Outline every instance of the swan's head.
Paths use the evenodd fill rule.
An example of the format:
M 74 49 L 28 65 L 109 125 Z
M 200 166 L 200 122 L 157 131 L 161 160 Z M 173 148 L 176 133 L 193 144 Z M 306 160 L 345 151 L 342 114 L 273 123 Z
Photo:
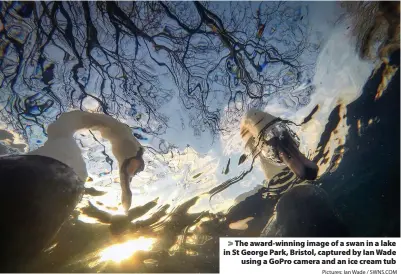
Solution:
M 81 175 L 81 179 L 85 180 L 87 174 L 86 167 L 79 149 L 72 135 L 78 130 L 85 129 L 98 130 L 104 138 L 109 140 L 111 144 L 113 154 L 119 163 L 120 181 L 122 189 L 122 205 L 127 212 L 130 207 L 132 199 L 132 193 L 130 189 L 130 181 L 135 175 L 144 169 L 144 162 L 143 157 L 144 149 L 138 141 L 133 135 L 130 127 L 123 123 L 108 115 L 97 113 L 92 113 L 76 110 L 64 113 L 53 123 L 48 128 L 48 133 L 49 137 L 46 143 L 36 154 L 46 155 L 57 159 L 72 167 L 76 173 Z M 71 145 L 66 147 L 67 143 Z
M 143 154 L 144 150 L 141 146 L 138 151 L 136 156 L 131 157 L 124 160 L 122 162 L 120 170 L 120 181 L 122 189 L 122 204 L 125 210 L 128 211 L 131 205 L 132 201 L 132 194 L 130 190 L 130 183 L 133 177 L 138 173 L 144 170 L 145 164 L 143 158 Z
M 262 111 L 251 109 L 248 112 L 241 122 L 241 136 L 245 144 L 246 149 L 251 150 L 252 154 L 258 154 L 273 165 L 288 166 L 300 179 L 312 180 L 316 179 L 318 171 L 318 166 L 313 162 L 306 158 L 299 150 L 299 138 L 282 120 Z

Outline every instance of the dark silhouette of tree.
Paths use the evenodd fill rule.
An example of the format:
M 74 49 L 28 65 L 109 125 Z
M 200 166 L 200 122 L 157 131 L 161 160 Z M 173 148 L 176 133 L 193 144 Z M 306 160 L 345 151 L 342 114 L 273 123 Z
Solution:
M 175 95 L 186 110 L 195 135 L 208 130 L 214 135 L 228 130 L 227 124 L 232 124 L 248 106 L 263 106 L 277 94 L 292 94 L 286 102 L 293 107 L 304 105 L 313 88 L 309 87 L 299 92 L 294 90 L 310 78 L 313 64 L 307 64 L 300 58 L 316 51 L 308 41 L 307 10 L 281 3 L 265 2 L 260 3 L 166 2 L 109 2 L 4 2 L 1 6 L 0 20 L 2 28 L 0 49 L 3 57 L 0 62 L 1 100 L 1 119 L 28 138 L 27 127 L 37 124 L 45 134 L 45 125 L 53 120 L 62 112 L 72 108 L 86 109 L 85 102 L 90 101 L 96 106 L 96 110 L 120 119 L 129 115 L 135 117 L 137 125 L 150 134 L 162 134 L 168 126 L 168 118 L 160 111 Z M 222 123 L 221 114 L 228 112 L 230 118 Z

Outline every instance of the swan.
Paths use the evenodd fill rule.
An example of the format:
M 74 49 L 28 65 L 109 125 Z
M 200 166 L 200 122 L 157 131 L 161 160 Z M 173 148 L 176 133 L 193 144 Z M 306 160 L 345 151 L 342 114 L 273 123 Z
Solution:
M 250 151 L 253 156 L 258 156 L 260 162 L 267 181 L 271 180 L 274 176 L 281 172 L 286 165 L 301 179 L 312 180 L 316 179 L 318 172 L 318 166 L 313 162 L 305 157 L 298 149 L 299 143 L 295 134 L 285 126 L 281 119 L 274 116 L 266 112 L 261 111 L 257 109 L 250 109 L 241 120 L 240 129 L 240 134 L 246 149 Z
M 330 201 L 329 196 L 322 188 L 309 184 L 295 186 L 288 191 L 279 199 L 275 208 L 275 212 L 263 230 L 260 236 L 267 237 L 349 237 L 349 230 Z
M 122 204 L 126 212 L 130 208 L 132 201 L 132 195 L 129 184 L 133 176 L 144 169 L 143 153 L 144 149 L 133 135 L 131 130 L 126 124 L 122 123 L 108 115 L 75 110 L 70 112 L 63 113 L 55 122 L 49 125 L 48 130 L 48 139 L 43 146 L 34 151 L 27 153 L 27 155 L 35 155 L 46 156 L 57 160 L 72 168 L 79 178 L 84 182 L 88 176 L 85 163 L 80 150 L 73 136 L 76 131 L 83 129 L 97 130 L 101 133 L 102 137 L 110 141 L 112 148 L 112 152 L 118 162 L 119 166 L 120 183 L 122 191 Z
M 0 244 L 7 254 L 1 256 L 3 267 L 12 270 L 25 264 L 47 247 L 58 232 L 64 222 L 72 213 L 74 209 L 81 199 L 84 192 L 84 184 L 88 175 L 81 152 L 73 136 L 76 131 L 82 129 L 98 130 L 104 138 L 109 140 L 112 146 L 112 152 L 119 163 L 120 180 L 122 195 L 122 204 L 126 212 L 131 207 L 132 195 L 129 185 L 132 177 L 144 169 L 143 153 L 144 149 L 133 135 L 128 126 L 107 115 L 74 110 L 61 114 L 57 120 L 48 126 L 48 138 L 42 147 L 23 155 L 8 155 L 0 157 L 0 173 L 1 177 L 0 192 L 0 216 L 2 220 L 2 226 L 0 226 Z

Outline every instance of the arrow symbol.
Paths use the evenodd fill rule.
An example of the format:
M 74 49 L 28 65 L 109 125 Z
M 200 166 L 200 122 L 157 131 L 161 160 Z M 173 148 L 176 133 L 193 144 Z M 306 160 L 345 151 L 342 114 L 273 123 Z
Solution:
M 233 244 L 233 242 L 229 241 L 228 242 L 228 246 L 234 245 Z

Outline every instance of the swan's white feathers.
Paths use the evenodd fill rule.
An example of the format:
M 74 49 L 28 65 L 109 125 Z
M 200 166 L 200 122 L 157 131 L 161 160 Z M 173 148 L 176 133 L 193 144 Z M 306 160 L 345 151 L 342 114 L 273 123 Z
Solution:
M 29 153 L 31 155 L 38 155 L 47 156 L 58 160 L 70 166 L 84 182 L 88 176 L 86 166 L 78 146 L 73 136 L 76 131 L 82 129 L 87 129 L 96 130 L 100 132 L 103 138 L 108 139 L 112 146 L 112 151 L 118 162 L 120 168 L 125 159 L 135 157 L 142 146 L 132 134 L 131 130 L 126 124 L 122 123 L 110 116 L 103 114 L 90 113 L 76 110 L 64 113 L 53 123 L 48 126 L 48 139 L 43 146 L 36 150 Z
M 255 143 L 255 140 L 259 140 L 261 131 L 264 129 L 267 124 L 273 121 L 276 117 L 268 113 L 255 109 L 250 109 L 243 118 L 241 122 L 240 129 L 241 136 L 244 143 L 245 148 L 251 152 L 253 156 L 257 155 L 260 151 L 264 143 L 260 142 Z M 267 182 L 270 180 L 284 168 L 284 166 L 278 166 L 271 163 L 265 159 L 259 154 L 259 160 Z

